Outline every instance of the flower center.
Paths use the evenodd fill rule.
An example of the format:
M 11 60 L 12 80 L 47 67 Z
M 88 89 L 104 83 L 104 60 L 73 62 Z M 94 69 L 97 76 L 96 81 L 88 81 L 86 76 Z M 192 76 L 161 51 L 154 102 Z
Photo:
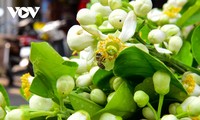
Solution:
M 170 7 L 166 9 L 163 11 L 165 15 L 166 14 L 168 17 L 172 18 L 176 17 L 179 12 L 180 12 L 181 8 L 180 7 L 176 7 L 172 6 L 173 7 Z
M 185 79 L 183 81 L 183 85 L 186 89 L 189 94 L 190 94 L 194 91 L 195 85 L 195 81 L 192 75 L 187 75 Z
M 31 94 L 29 90 L 30 90 L 30 83 L 28 79 L 28 78 L 32 76 L 28 73 L 25 74 L 21 76 L 23 77 L 20 78 L 22 83 L 22 88 L 24 92 L 24 96 L 26 97 L 27 100 L 29 98 Z

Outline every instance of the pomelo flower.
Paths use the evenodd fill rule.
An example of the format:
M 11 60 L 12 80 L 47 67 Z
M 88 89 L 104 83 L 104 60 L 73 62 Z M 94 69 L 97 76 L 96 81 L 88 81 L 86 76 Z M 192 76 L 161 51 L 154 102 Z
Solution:
M 34 77 L 29 74 L 31 73 L 27 73 L 23 75 L 22 75 L 20 79 L 21 79 L 22 85 L 21 86 L 23 90 L 25 98 L 27 99 L 31 96 L 30 89 L 31 84 L 34 78 Z
M 80 110 L 74 113 L 70 116 L 68 116 L 70 117 L 66 119 L 68 120 L 91 120 L 90 117 L 90 116 L 86 111 Z

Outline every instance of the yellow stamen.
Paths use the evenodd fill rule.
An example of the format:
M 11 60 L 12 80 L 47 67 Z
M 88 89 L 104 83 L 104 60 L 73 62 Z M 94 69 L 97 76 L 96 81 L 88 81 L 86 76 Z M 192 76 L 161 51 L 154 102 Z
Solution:
M 181 10 L 181 8 L 180 7 L 176 7 L 172 6 L 173 7 L 170 7 L 164 10 L 163 13 L 167 15 L 167 16 L 171 18 L 175 18 L 177 15 Z
M 187 75 L 183 81 L 183 85 L 189 94 L 190 94 L 194 91 L 195 85 L 195 81 L 193 76 L 191 75 Z
M 24 92 L 24 96 L 26 97 L 27 100 L 29 98 L 31 94 L 29 90 L 30 90 L 30 84 L 28 78 L 32 76 L 28 73 L 27 73 L 21 76 L 21 78 L 22 86 L 21 86 Z

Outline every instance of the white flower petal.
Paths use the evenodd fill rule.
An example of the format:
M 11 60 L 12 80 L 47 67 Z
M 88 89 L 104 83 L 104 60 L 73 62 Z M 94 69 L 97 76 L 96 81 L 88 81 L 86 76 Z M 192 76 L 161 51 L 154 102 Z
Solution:
M 159 47 L 159 44 L 154 44 L 155 49 L 160 53 L 163 54 L 172 54 L 172 52 L 166 49 Z
M 123 41 L 124 42 L 125 42 L 133 36 L 135 32 L 137 23 L 136 20 L 136 16 L 133 11 L 130 11 L 127 16 L 125 20 L 123 25 L 121 34 L 119 35 L 119 39 Z

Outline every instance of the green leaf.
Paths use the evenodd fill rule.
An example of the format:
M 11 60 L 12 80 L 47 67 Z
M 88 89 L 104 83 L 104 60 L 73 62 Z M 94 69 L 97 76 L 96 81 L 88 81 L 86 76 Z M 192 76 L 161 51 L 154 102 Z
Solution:
M 73 92 L 69 95 L 69 98 L 73 108 L 74 108 L 75 111 L 82 110 L 83 110 L 87 111 L 90 115 L 91 116 L 92 116 L 97 112 L 103 108 L 92 101 L 88 99 L 84 98 L 81 96 Z
M 121 116 L 125 118 L 127 117 L 136 110 L 136 105 L 133 99 L 133 96 L 131 92 L 127 83 L 125 82 L 123 82 L 114 94 L 114 96 L 112 98 L 107 104 L 104 109 L 101 110 L 92 117 L 92 120 L 99 120 L 100 115 L 103 113 L 108 112 L 118 116 Z
M 121 52 L 115 62 L 114 70 L 114 74 L 123 78 L 127 78 L 133 76 L 142 76 L 146 78 L 147 77 L 152 77 L 154 73 L 158 70 L 162 70 L 170 74 L 171 78 L 171 84 L 175 85 L 176 87 L 180 89 L 180 93 L 182 91 L 186 93 L 186 92 L 182 85 L 179 81 L 173 74 L 169 68 L 162 62 L 156 58 L 149 54 L 135 47 L 131 47 L 127 48 Z
M 191 52 L 191 46 L 189 42 L 188 41 L 184 41 L 183 45 L 181 49 L 178 54 L 174 56 L 174 58 L 189 66 L 191 66 L 193 62 L 193 56 Z
M 73 77 L 75 74 L 76 70 L 78 66 L 77 64 L 73 62 L 65 61 L 49 44 L 45 42 L 40 42 L 42 43 L 32 43 L 31 46 L 31 50 L 30 59 L 33 65 L 33 66 L 35 77 L 31 85 L 30 91 L 34 93 L 35 94 L 45 97 L 52 98 L 55 100 L 58 99 L 56 87 L 56 82 L 59 77 L 65 75 L 69 75 Z
M 0 91 L 3 95 L 6 102 L 6 105 L 9 106 L 10 106 L 10 101 L 9 96 L 6 90 L 3 86 L 3 85 L 0 84 Z
M 192 35 L 191 43 L 192 47 L 192 52 L 195 59 L 200 66 L 200 53 L 199 55 L 200 47 L 200 35 L 199 37 L 200 29 L 200 25 L 196 27 Z
M 94 85 L 98 86 L 99 88 L 104 89 L 106 90 L 110 88 L 110 83 L 109 82 L 111 78 L 112 78 L 114 74 L 113 75 L 113 71 L 108 71 L 101 69 L 100 69 L 94 74 L 93 79 L 94 80 L 92 80 Z
M 190 24 L 195 24 L 193 23 L 190 21 L 189 20 L 191 19 L 189 18 L 196 19 L 197 19 L 198 22 L 199 18 L 199 17 L 195 15 L 195 14 L 199 13 L 200 5 L 200 1 L 198 0 L 197 0 L 195 4 L 188 8 L 187 11 L 184 12 L 180 19 L 179 18 L 176 24 L 179 26 L 180 26 L 180 27 L 185 25 L 187 21 L 190 22 Z M 195 16 L 196 16 L 196 18 L 192 18 Z M 196 20 L 193 21 L 196 22 Z

